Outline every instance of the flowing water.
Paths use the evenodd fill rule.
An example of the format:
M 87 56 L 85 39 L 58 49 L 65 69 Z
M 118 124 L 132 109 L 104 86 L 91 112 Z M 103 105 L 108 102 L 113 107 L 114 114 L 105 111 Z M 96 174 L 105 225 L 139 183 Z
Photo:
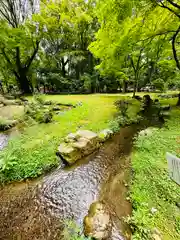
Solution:
M 72 219 L 81 225 L 84 217 L 87 213 L 91 203 L 98 200 L 104 202 L 112 215 L 113 225 L 113 230 L 112 239 L 130 239 L 130 232 L 127 226 L 123 223 L 122 218 L 131 213 L 131 204 L 126 200 L 128 189 L 126 184 L 130 175 L 130 155 L 132 147 L 132 143 L 133 137 L 136 131 L 136 127 L 131 126 L 123 129 L 119 133 L 106 143 L 95 153 L 80 161 L 74 166 L 70 168 L 61 169 L 57 169 L 46 176 L 32 181 L 28 181 L 21 183 L 10 184 L 0 190 L 0 239 L 3 240 L 47 240 L 61 240 L 62 223 L 66 219 Z
M 0 150 L 1 150 L 6 146 L 8 142 L 8 137 L 9 139 L 8 135 L 1 133 L 0 134 Z

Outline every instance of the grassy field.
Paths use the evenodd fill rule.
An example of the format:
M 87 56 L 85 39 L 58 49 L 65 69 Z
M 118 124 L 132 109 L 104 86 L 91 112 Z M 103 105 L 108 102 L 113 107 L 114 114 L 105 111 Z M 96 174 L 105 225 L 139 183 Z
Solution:
M 169 178 L 167 170 L 166 152 L 169 152 L 180 157 L 180 109 L 173 109 L 171 118 L 162 129 L 155 131 L 152 136 L 142 136 L 137 139 L 136 143 L 136 147 L 132 157 L 132 165 L 135 172 L 135 176 L 131 188 L 131 194 L 133 205 L 133 215 L 131 219 L 132 223 L 135 227 L 134 239 L 151 239 L 149 236 L 149 231 L 156 227 L 161 233 L 162 240 L 178 240 L 180 236 L 180 209 L 175 205 L 180 202 L 180 187 L 178 186 Z M 156 208 L 157 212 L 153 214 L 151 210 Z

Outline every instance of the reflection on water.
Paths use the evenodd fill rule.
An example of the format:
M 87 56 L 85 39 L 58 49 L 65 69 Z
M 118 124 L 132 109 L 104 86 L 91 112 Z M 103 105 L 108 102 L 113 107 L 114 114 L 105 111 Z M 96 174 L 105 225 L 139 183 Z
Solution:
M 7 146 L 8 142 L 8 135 L 1 133 L 0 134 L 0 150 L 1 150 L 5 147 Z
M 132 138 L 135 131 L 132 126 L 124 129 L 110 141 L 105 144 L 98 152 L 80 161 L 77 165 L 72 168 L 62 169 L 58 169 L 42 179 L 19 184 L 10 185 L 2 189 L 0 193 L 0 201 L 1 205 L 0 214 L 0 239 L 6 240 L 15 239 L 24 239 L 22 240 L 38 239 L 42 240 L 61 239 L 60 235 L 61 231 L 61 222 L 68 218 L 73 219 L 81 225 L 84 217 L 87 213 L 91 203 L 100 199 L 104 202 L 112 213 L 114 225 L 113 239 L 123 239 L 115 226 L 122 229 L 123 232 L 128 229 L 122 223 L 122 217 L 131 213 L 131 206 L 125 199 L 127 191 L 122 180 L 125 178 L 124 173 L 129 163 L 129 156 L 132 145 Z

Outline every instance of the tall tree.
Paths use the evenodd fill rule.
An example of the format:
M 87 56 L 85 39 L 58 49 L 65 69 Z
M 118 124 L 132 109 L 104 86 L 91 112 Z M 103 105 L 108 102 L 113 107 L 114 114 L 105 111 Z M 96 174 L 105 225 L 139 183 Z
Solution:
M 96 21 L 93 17 L 93 7 L 94 1 L 90 0 L 89 1 L 79 0 L 66 0 L 58 1 L 43 1 L 43 4 L 41 6 L 41 12 L 37 18 L 38 21 L 45 26 L 46 32 L 43 40 L 43 44 L 46 56 L 50 60 L 51 64 L 50 69 L 51 67 L 52 71 L 59 69 L 64 79 L 65 78 L 72 74 L 76 79 L 80 79 L 80 75 L 83 75 L 85 72 L 92 73 L 94 65 L 93 62 L 93 56 L 87 48 L 93 38 L 94 33 L 97 28 Z
M 32 17 L 30 16 L 37 11 L 37 2 L 30 0 L 26 1 L 22 0 L 2 0 L 0 3 L 0 29 L 1 33 L 0 40 L 0 52 L 1 56 L 5 59 L 7 65 L 11 71 L 14 75 L 20 88 L 23 93 L 29 93 L 32 91 L 30 81 L 28 78 L 28 73 L 30 69 L 31 65 L 35 58 L 37 54 L 39 47 L 40 42 L 39 31 L 38 27 L 35 22 L 27 20 Z

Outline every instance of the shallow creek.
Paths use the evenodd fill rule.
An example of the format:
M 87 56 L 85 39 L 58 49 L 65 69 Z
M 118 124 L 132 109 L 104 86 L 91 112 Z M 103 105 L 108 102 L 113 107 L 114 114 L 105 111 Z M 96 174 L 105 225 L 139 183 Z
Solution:
M 2 150 L 5 146 L 6 148 L 6 146 L 8 143 L 8 137 L 9 139 L 8 135 L 0 132 L 0 150 Z
M 128 189 L 126 183 L 130 177 L 130 155 L 132 147 L 133 137 L 138 129 L 134 126 L 124 128 L 116 135 L 102 146 L 98 151 L 80 161 L 74 166 L 70 168 L 57 169 L 46 176 L 34 180 L 30 180 L 20 183 L 14 183 L 6 186 L 0 190 L 0 239 L 3 240 L 47 240 L 61 240 L 62 222 L 66 219 L 74 219 L 78 224 L 82 225 L 84 216 L 87 214 L 90 204 L 95 201 L 103 201 L 112 214 L 113 226 L 112 240 L 119 239 L 130 239 L 130 232 L 128 226 L 122 222 L 123 217 L 131 213 L 131 204 L 126 200 Z M 3 137 L 0 136 L 0 146 L 3 146 Z

